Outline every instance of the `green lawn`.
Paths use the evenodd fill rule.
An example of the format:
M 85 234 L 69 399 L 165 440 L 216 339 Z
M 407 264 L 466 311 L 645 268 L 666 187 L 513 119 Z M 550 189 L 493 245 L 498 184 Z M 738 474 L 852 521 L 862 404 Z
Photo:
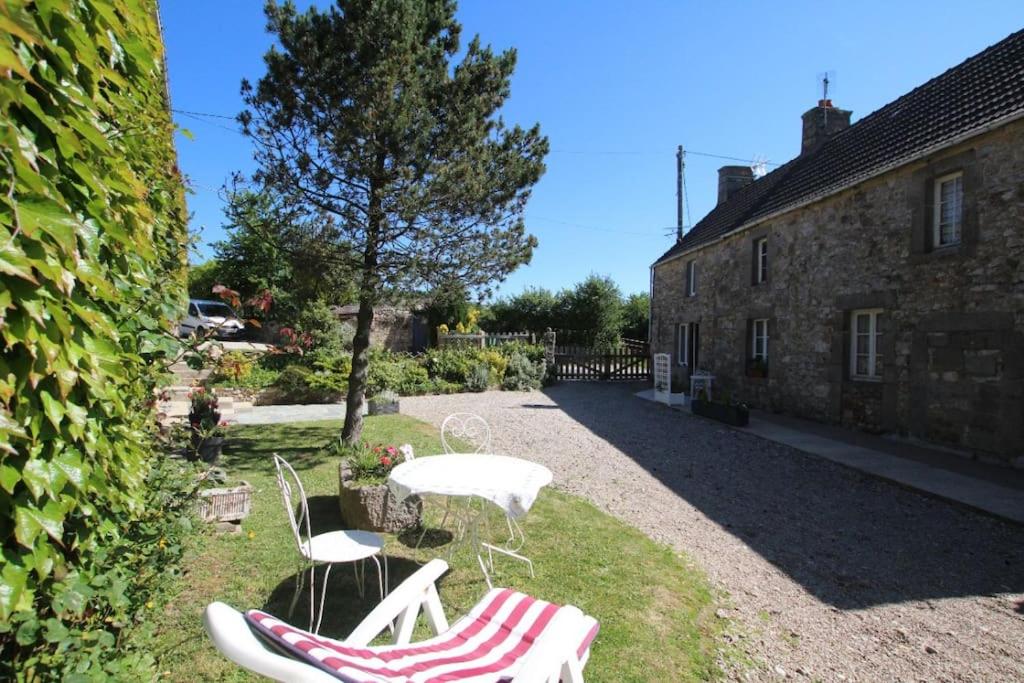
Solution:
M 496 558 L 495 584 L 509 586 L 553 602 L 575 604 L 602 622 L 585 674 L 588 681 L 681 681 L 718 679 L 716 633 L 720 626 L 714 615 L 714 595 L 705 578 L 672 551 L 581 500 L 546 488 L 524 522 L 528 541 L 525 551 L 534 561 L 537 577 L 531 580 L 524 564 Z M 298 559 L 274 477 L 271 452 L 288 458 L 301 476 L 309 497 L 315 532 L 343 527 L 337 508 L 337 461 L 317 454 L 341 429 L 337 421 L 232 428 L 222 462 L 232 476 L 249 481 L 256 489 L 252 514 L 243 524 L 245 534 L 202 536 L 187 562 L 179 593 L 165 606 L 155 606 L 156 652 L 166 679 L 179 681 L 242 680 L 249 677 L 219 655 L 209 642 L 201 625 L 202 608 L 217 598 L 241 609 L 257 607 L 285 617 L 292 594 Z M 342 638 L 374 606 L 375 578 L 368 580 L 366 601 L 357 597 L 351 570 L 343 565 L 332 570 L 322 634 Z M 466 612 L 487 590 L 474 558 L 462 551 L 451 560 L 452 568 L 439 587 L 450 621 Z M 418 455 L 440 451 L 436 428 L 404 416 L 368 417 L 364 435 L 370 442 L 413 444 Z M 411 549 L 391 535 L 386 539 L 393 584 L 416 569 Z M 308 616 L 308 597 L 300 601 L 293 622 L 301 626 Z M 505 527 L 500 516 L 491 525 L 497 532 Z

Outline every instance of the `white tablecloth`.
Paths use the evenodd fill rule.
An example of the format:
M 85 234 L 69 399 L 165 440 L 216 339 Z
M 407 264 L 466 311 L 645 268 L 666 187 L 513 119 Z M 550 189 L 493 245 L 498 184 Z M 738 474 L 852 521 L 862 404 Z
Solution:
M 493 503 L 515 518 L 524 516 L 535 501 L 540 489 L 552 481 L 552 473 L 544 466 L 514 457 L 484 454 L 450 454 L 422 457 L 400 464 L 392 470 L 388 480 L 389 487 L 399 502 L 411 495 L 477 496 Z

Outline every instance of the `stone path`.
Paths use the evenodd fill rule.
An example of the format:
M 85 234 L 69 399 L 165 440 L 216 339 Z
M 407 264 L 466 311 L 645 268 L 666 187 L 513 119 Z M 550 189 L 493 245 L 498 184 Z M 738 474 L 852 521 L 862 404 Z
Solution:
M 243 413 L 239 413 L 230 418 L 231 423 L 244 425 L 259 424 L 268 424 L 325 420 L 344 419 L 345 413 L 345 404 L 341 403 L 327 404 L 286 405 L 254 406 Z
M 450 412 L 469 411 L 482 415 L 494 428 L 494 450 L 542 462 L 555 472 L 555 486 L 584 497 L 661 541 L 689 554 L 727 595 L 723 614 L 732 620 L 724 638 L 758 663 L 754 670 L 730 670 L 730 676 L 741 680 L 954 681 L 1024 681 L 1024 528 L 854 471 L 829 461 L 631 396 L 636 387 L 608 384 L 563 383 L 542 393 L 495 392 L 402 399 L 402 411 L 437 424 Z

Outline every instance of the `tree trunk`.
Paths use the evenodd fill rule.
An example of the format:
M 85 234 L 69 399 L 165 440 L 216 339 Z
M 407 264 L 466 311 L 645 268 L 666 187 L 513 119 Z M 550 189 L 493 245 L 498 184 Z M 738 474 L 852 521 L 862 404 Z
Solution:
M 370 336 L 379 283 L 377 242 L 384 218 L 378 180 L 371 178 L 366 243 L 364 252 L 359 295 L 359 307 L 353 344 L 352 364 L 346 401 L 346 414 L 342 437 L 343 444 L 352 445 L 360 442 L 363 424 L 363 409 L 368 376 Z M 383 169 L 383 159 L 378 157 L 378 168 Z
M 364 287 L 361 292 L 356 324 L 356 330 L 353 341 L 352 363 L 347 392 L 345 422 L 341 438 L 345 444 L 354 445 L 360 441 L 363 424 L 363 408 L 368 375 L 370 335 L 374 311 L 373 300 Z

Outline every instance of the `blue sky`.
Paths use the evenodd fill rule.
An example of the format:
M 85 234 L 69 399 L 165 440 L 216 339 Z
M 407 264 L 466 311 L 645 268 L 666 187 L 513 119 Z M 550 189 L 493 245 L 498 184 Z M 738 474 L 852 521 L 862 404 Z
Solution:
M 675 149 L 680 144 L 687 148 L 686 181 L 691 224 L 715 205 L 718 166 L 736 162 L 700 155 L 696 152 L 781 163 L 795 156 L 800 146 L 800 115 L 820 98 L 820 73 L 834 72 L 830 95 L 836 106 L 853 110 L 854 121 L 1024 26 L 1024 2 L 1000 2 L 744 2 L 594 1 L 462 0 L 458 13 L 466 39 L 475 33 L 497 49 L 516 47 L 519 59 L 504 117 L 527 126 L 539 120 L 553 150 L 526 212 L 527 226 L 540 242 L 531 264 L 515 271 L 498 292 L 514 294 L 531 285 L 560 290 L 593 273 L 612 276 L 626 293 L 647 290 L 649 264 L 671 245 L 676 216 Z M 179 111 L 235 116 L 241 109 L 240 78 L 258 79 L 271 38 L 265 32 L 261 0 L 163 0 L 162 7 L 173 107 Z M 195 139 L 177 138 L 181 167 L 196 191 L 188 197 L 193 229 L 201 232 L 198 262 L 212 254 L 208 243 L 222 238 L 222 205 L 217 192 L 232 172 L 252 170 L 251 147 L 232 120 L 176 114 L 175 118 Z

